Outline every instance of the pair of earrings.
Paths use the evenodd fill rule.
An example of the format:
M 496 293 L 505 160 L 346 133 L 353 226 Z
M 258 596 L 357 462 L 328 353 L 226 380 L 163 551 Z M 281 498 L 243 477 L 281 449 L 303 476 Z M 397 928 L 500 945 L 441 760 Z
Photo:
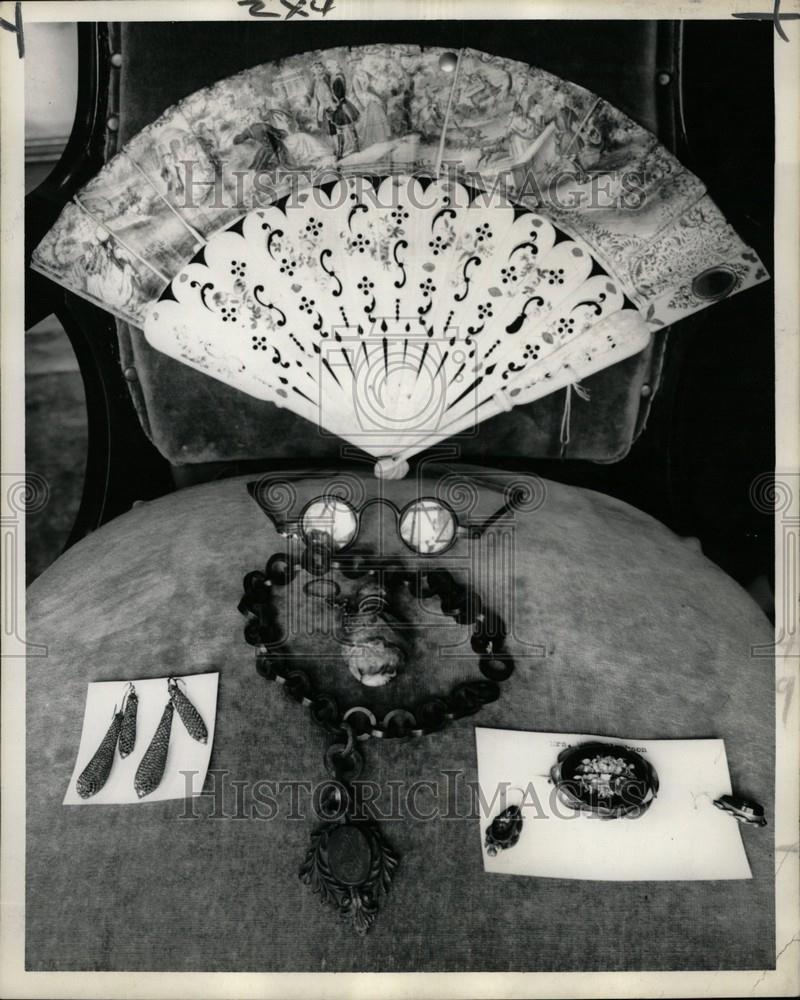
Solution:
M 119 711 L 115 708 L 112 722 L 99 747 L 77 780 L 76 787 L 78 794 L 83 798 L 90 798 L 104 787 L 112 768 L 118 746 L 121 759 L 127 757 L 134 749 L 136 738 L 136 725 L 138 706 L 138 698 L 133 683 L 128 683 Z
M 139 764 L 134 779 L 134 788 L 139 798 L 143 798 L 157 788 L 164 774 L 171 732 L 173 714 L 176 709 L 189 735 L 198 742 L 205 744 L 208 738 L 207 728 L 200 714 L 182 689 L 178 679 L 171 677 L 167 681 L 169 698 L 155 733 Z M 117 747 L 123 759 L 131 753 L 135 745 L 138 698 L 133 684 L 129 682 L 120 711 L 115 710 L 112 722 L 98 749 L 76 782 L 78 794 L 83 798 L 90 798 L 104 787 L 112 768 Z
M 181 688 L 177 679 L 169 677 L 168 685 L 169 698 L 155 733 L 137 769 L 134 781 L 134 788 L 138 797 L 142 798 L 154 791 L 160 783 L 165 769 L 171 733 L 173 715 L 176 710 L 190 736 L 198 742 L 206 744 L 208 736 L 207 729 L 198 711 Z

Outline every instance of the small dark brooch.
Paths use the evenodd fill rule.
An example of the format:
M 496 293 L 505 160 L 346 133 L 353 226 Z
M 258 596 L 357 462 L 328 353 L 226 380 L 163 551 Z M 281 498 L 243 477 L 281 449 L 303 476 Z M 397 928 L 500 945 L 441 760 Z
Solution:
M 523 822 L 520 805 L 511 805 L 501 812 L 486 829 L 485 842 L 487 853 L 493 857 L 501 850 L 513 847 L 519 840 L 522 829 Z

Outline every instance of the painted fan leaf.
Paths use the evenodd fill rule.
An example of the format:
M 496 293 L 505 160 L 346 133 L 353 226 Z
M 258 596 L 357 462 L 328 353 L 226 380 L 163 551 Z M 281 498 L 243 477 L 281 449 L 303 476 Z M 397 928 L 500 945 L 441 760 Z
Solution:
M 654 330 L 768 277 L 760 262 L 731 229 L 697 177 L 688 171 L 647 131 L 590 91 L 523 63 L 469 49 L 458 50 L 456 61 L 448 50 L 392 43 L 305 53 L 249 69 L 188 96 L 139 133 L 72 200 L 32 255 L 32 267 L 137 327 L 143 325 L 149 305 L 209 239 L 253 209 L 269 207 L 298 186 L 297 179 L 319 180 L 321 175 L 418 175 L 460 177 L 472 188 L 503 189 L 518 203 L 537 211 L 578 242 L 622 286 Z M 425 301 L 427 321 L 442 329 L 450 304 L 444 289 L 454 290 L 488 272 L 487 263 L 511 257 L 497 241 L 517 239 L 492 204 L 470 230 L 444 212 L 430 238 L 443 263 Z M 378 255 L 370 259 L 345 243 L 333 250 L 329 265 L 363 264 L 367 295 L 375 271 L 404 262 L 406 279 L 399 291 L 401 314 L 415 316 L 420 304 L 411 300 L 430 273 L 430 260 L 419 261 L 392 240 L 391 230 L 416 226 L 418 218 L 372 211 L 356 230 Z M 485 300 L 496 303 L 526 279 L 531 256 L 524 247 L 492 281 L 484 280 Z M 473 296 L 471 324 L 494 320 Z M 214 363 L 221 372 L 232 362 L 219 355 Z M 542 222 L 540 253 L 544 251 L 549 230 Z M 382 257 L 396 247 L 398 262 Z M 443 199 L 445 193 L 434 187 L 432 197 Z

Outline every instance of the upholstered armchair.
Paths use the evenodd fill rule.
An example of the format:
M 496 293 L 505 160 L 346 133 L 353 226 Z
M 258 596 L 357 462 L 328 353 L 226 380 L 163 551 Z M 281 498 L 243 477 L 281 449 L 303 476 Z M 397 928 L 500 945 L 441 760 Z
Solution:
M 90 414 L 90 452 L 84 500 L 69 550 L 28 589 L 28 638 L 49 648 L 48 658 L 28 665 L 27 967 L 32 970 L 391 971 L 764 968 L 773 960 L 773 865 L 771 836 L 753 827 L 742 831 L 753 878 L 729 881 L 605 882 L 489 875 L 483 870 L 476 817 L 391 824 L 388 835 L 401 857 L 401 873 L 372 931 L 361 940 L 333 918 L 296 876 L 313 820 L 235 818 L 236 781 L 319 779 L 326 737 L 311 725 L 302 683 L 266 684 L 270 671 L 242 637 L 242 577 L 284 550 L 287 532 L 266 518 L 246 489 L 261 472 L 289 481 L 298 509 L 319 494 L 321 469 L 368 479 L 370 471 L 302 421 L 178 364 L 149 347 L 139 332 L 30 272 L 27 290 L 28 323 L 54 310 L 62 318 L 82 365 Z M 768 461 L 770 432 L 765 383 L 771 289 L 764 285 L 657 335 L 644 352 L 591 378 L 591 401 L 573 400 L 566 448 L 562 392 L 494 419 L 444 457 L 444 472 L 423 455 L 413 477 L 386 485 L 387 505 L 398 511 L 454 474 L 474 483 L 477 506 L 490 512 L 508 472 L 542 476 L 540 502 L 517 516 L 515 558 L 504 570 L 520 624 L 508 644 L 517 666 L 498 699 L 454 717 L 440 735 L 369 741 L 369 778 L 411 784 L 450 772 L 476 780 L 474 725 L 546 732 L 596 733 L 631 738 L 724 737 L 734 786 L 772 811 L 774 697 L 769 665 L 770 626 L 738 583 L 675 534 L 700 534 L 742 580 L 768 566 L 769 538 L 747 507 L 746 463 L 736 464 L 730 433 L 754 443 L 749 462 Z M 605 97 L 697 169 L 749 244 L 770 267 L 769 124 L 736 101 L 752 86 L 739 73 L 708 83 L 702 66 L 709 44 L 726 45 L 731 65 L 748 49 L 740 25 L 631 21 L 583 22 L 318 22 L 306 24 L 139 23 L 80 26 L 81 87 L 74 134 L 61 165 L 29 201 L 31 251 L 68 199 L 117 149 L 176 100 L 244 68 L 313 48 L 386 42 L 472 47 L 534 64 Z M 62 806 L 74 760 L 88 682 L 204 672 L 220 671 L 220 689 L 211 764 L 217 782 L 192 813 L 192 800 L 100 806 Z M 473 675 L 475 655 L 429 659 L 402 682 L 409 704 Z M 744 174 L 731 146 L 748 149 L 749 170 L 761 185 L 744 208 L 737 196 Z M 364 545 L 375 556 L 384 526 L 364 514 Z M 354 684 L 344 671 L 331 684 L 344 704 Z M 704 472 L 709 462 L 730 470 L 727 480 Z M 88 892 L 74 892 L 74 870 L 84 875 Z M 736 484 L 723 498 L 720 483 Z

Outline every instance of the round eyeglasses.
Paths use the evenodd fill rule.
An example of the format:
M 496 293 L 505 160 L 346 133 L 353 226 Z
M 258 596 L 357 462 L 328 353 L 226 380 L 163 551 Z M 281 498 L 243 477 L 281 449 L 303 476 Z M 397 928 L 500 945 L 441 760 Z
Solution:
M 435 498 L 421 498 L 410 502 L 398 514 L 398 531 L 403 542 L 410 550 L 423 555 L 437 555 L 449 548 L 457 538 L 457 524 L 455 515 L 450 507 Z M 307 542 L 319 541 L 321 536 L 327 538 L 333 549 L 340 551 L 346 549 L 358 536 L 360 519 L 356 510 L 346 501 L 338 497 L 323 497 L 312 500 L 304 509 L 300 518 L 300 528 Z

